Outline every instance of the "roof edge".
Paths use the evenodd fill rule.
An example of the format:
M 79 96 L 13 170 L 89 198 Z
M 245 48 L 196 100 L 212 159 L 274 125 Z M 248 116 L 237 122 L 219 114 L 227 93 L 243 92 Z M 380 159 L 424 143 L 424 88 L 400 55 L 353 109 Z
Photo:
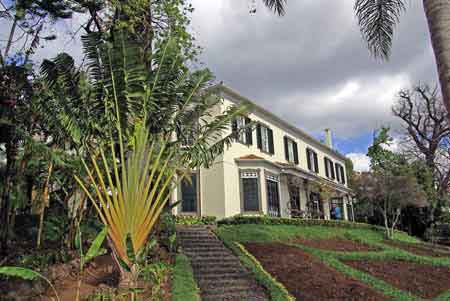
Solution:
M 331 148 L 325 144 L 319 141 L 304 131 L 297 127 L 285 121 L 278 116 L 264 108 L 248 98 L 242 95 L 238 92 L 222 83 L 220 83 L 207 88 L 207 89 L 212 91 L 217 90 L 225 93 L 233 97 L 237 100 L 241 102 L 250 104 L 253 108 L 267 115 L 274 120 L 284 126 L 295 132 L 300 136 L 306 140 L 328 151 L 345 161 L 347 159 L 344 155 L 337 151 Z

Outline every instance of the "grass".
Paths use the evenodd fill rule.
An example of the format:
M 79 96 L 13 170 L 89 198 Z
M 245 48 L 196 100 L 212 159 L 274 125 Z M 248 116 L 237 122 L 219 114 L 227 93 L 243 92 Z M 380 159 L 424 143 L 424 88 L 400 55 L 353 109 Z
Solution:
M 322 226 L 316 226 L 246 224 L 242 225 L 223 225 L 216 230 L 217 234 L 231 250 L 238 255 L 246 266 L 252 270 L 257 280 L 271 292 L 272 300 L 282 300 L 277 289 L 277 283 L 271 276 L 267 274 L 257 261 L 253 261 L 246 256 L 245 252 L 234 246 L 235 242 L 241 243 L 250 242 L 282 242 L 292 246 L 300 248 L 318 258 L 326 265 L 366 284 L 376 290 L 395 300 L 411 300 L 420 299 L 419 297 L 396 288 L 385 282 L 362 271 L 353 268 L 343 263 L 344 260 L 400 260 L 424 264 L 450 267 L 450 258 L 437 258 L 416 255 L 384 243 L 385 237 L 383 232 L 369 229 L 365 229 Z M 308 239 L 325 239 L 335 237 L 352 240 L 378 248 L 378 251 L 360 252 L 342 252 L 323 250 L 292 243 L 292 239 L 297 237 Z M 399 231 L 395 236 L 395 241 L 420 244 L 419 240 Z M 450 300 L 450 290 L 437 297 L 438 300 Z
M 192 268 L 189 259 L 184 255 L 180 254 L 176 256 L 175 265 L 173 271 L 172 286 L 171 295 L 172 301 L 200 301 L 199 290 L 195 281 L 193 274 Z

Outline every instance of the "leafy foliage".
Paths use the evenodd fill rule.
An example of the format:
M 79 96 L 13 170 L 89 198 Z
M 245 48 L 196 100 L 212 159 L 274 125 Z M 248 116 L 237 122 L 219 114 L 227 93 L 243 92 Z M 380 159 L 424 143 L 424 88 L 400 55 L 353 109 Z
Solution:
M 362 35 L 368 46 L 370 53 L 376 57 L 387 59 L 390 55 L 394 33 L 394 28 L 399 21 L 400 14 L 405 10 L 405 0 L 356 0 L 354 7 L 355 12 Z
M 40 274 L 30 269 L 19 267 L 13 267 L 3 266 L 5 267 L 0 267 L 0 275 L 8 276 L 13 277 L 17 277 L 28 280 L 34 280 L 38 278 L 40 278 L 46 281 L 50 286 L 54 292 L 56 297 L 58 301 L 60 300 L 56 290 L 52 284 L 47 278 Z
M 96 257 L 107 251 L 103 249 L 102 250 L 102 245 L 108 233 L 108 229 L 109 228 L 105 227 L 102 231 L 98 233 L 97 237 L 95 238 L 87 252 L 83 257 L 83 264 L 87 263 Z
M 18 267 L 0 267 L 0 274 L 7 276 L 17 277 L 28 280 L 33 280 L 40 277 L 40 274 L 32 270 L 26 268 Z

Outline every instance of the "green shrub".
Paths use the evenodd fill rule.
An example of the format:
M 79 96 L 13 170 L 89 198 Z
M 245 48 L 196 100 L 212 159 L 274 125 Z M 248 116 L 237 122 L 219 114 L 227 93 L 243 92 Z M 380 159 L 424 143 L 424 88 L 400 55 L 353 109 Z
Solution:
M 159 243 L 163 246 L 170 252 L 176 253 L 178 246 L 177 242 L 176 229 L 176 218 L 171 212 L 165 212 L 161 215 L 159 223 L 157 227 L 157 231 L 159 238 Z
M 177 215 L 176 218 L 176 222 L 177 224 L 186 225 L 214 225 L 218 222 L 216 222 L 216 217 L 212 216 L 189 216 Z
M 322 226 L 335 227 L 355 229 L 367 229 L 379 231 L 385 231 L 384 227 L 362 223 L 358 223 L 347 221 L 330 220 L 314 219 L 301 219 L 285 218 L 281 218 L 262 216 L 246 216 L 238 215 L 233 217 L 224 219 L 218 221 L 218 225 L 230 225 L 251 224 L 274 225 L 288 225 L 311 226 Z

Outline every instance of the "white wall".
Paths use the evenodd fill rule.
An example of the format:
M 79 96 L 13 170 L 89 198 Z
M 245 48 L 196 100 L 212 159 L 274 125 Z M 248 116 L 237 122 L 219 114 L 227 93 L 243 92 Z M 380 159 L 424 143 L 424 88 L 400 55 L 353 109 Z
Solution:
M 308 147 L 314 150 L 318 154 L 319 176 L 320 176 L 326 179 L 324 159 L 326 157 L 330 158 L 333 162 L 341 164 L 345 171 L 345 163 L 343 159 L 338 157 L 327 147 L 323 144 L 319 142 L 315 143 L 307 142 L 294 132 L 284 127 L 277 122 L 272 120 L 258 111 L 256 110 L 249 113 L 249 118 L 256 122 L 259 122 L 270 127 L 273 131 L 274 150 L 275 154 L 269 154 L 258 149 L 257 145 L 256 130 L 253 130 L 253 145 L 245 145 L 238 142 L 232 144 L 230 148 L 226 150 L 223 157 L 225 162 L 234 162 L 234 159 L 251 154 L 258 156 L 272 162 L 288 163 L 285 158 L 284 141 L 284 136 L 287 136 L 295 141 L 298 146 L 299 167 L 305 170 L 308 170 L 306 154 L 306 150 Z M 235 103 L 225 98 L 222 111 L 235 104 Z M 227 133 L 228 135 L 231 131 L 231 127 Z

